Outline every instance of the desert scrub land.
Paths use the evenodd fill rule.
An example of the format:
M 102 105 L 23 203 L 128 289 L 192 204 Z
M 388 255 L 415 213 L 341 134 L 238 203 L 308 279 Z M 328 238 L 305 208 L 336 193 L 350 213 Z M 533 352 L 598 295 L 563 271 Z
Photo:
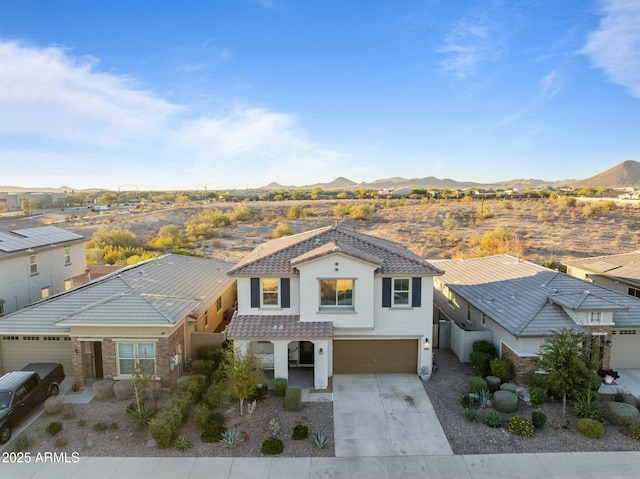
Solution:
M 274 237 L 274 232 L 300 232 L 338 222 L 349 228 L 398 242 L 425 258 L 458 258 L 508 253 L 542 264 L 553 266 L 560 261 L 573 258 L 626 252 L 636 250 L 640 241 L 640 206 L 616 203 L 612 200 L 584 201 L 567 201 L 561 198 L 475 200 L 470 198 L 460 200 L 408 199 L 395 200 L 379 199 L 256 201 L 238 203 L 218 202 L 147 206 L 141 210 L 88 214 L 81 217 L 66 217 L 62 211 L 44 220 L 66 222 L 66 227 L 90 238 L 100 229 L 122 228 L 132 232 L 144 246 L 159 254 L 178 251 L 237 262 L 257 246 Z

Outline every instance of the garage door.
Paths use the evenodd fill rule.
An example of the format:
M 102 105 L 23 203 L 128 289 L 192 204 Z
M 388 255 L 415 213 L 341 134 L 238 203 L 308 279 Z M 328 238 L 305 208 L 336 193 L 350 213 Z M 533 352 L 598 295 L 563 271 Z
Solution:
M 418 358 L 418 339 L 403 339 L 401 340 L 333 340 L 334 362 L 334 374 L 407 373 L 415 374 L 417 370 Z
M 640 331 L 637 329 L 614 329 L 612 333 L 612 341 L 610 367 L 613 369 L 624 368 L 640 368 Z
M 22 369 L 26 364 L 37 362 L 54 362 L 63 364 L 65 375 L 70 377 L 73 373 L 72 360 L 72 351 L 70 338 L 57 336 L 2 336 L 0 343 L 0 353 L 2 356 L 2 365 L 3 373 Z

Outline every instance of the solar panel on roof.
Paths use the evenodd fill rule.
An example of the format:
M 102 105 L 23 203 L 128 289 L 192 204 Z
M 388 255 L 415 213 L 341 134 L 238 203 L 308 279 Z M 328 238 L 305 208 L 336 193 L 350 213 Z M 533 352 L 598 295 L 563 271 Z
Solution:
M 12 252 L 30 248 L 43 246 L 83 238 L 82 236 L 53 226 L 44 226 L 42 227 L 29 228 L 11 231 L 12 234 L 0 232 L 0 250 L 6 252 Z

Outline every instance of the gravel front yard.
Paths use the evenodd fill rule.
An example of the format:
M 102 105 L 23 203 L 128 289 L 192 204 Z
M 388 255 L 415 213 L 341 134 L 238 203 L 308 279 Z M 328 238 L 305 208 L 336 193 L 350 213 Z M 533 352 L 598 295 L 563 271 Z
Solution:
M 640 450 L 640 442 L 629 437 L 626 433 L 627 429 L 605 424 L 605 437 L 598 439 L 587 438 L 576 431 L 576 420 L 570 400 L 567 406 L 568 428 L 562 428 L 561 411 L 561 401 L 546 402 L 537 406 L 529 406 L 520 400 L 517 412 L 513 414 L 531 418 L 531 411 L 540 411 L 547 415 L 547 422 L 544 428 L 536 431 L 532 438 L 522 438 L 511 433 L 504 427 L 495 429 L 484 425 L 484 416 L 489 409 L 481 410 L 479 419 L 471 424 L 464 416 L 460 400 L 463 393 L 468 391 L 470 377 L 475 374 L 469 364 L 460 363 L 450 350 L 436 350 L 439 369 L 424 385 L 440 422 L 455 454 L 531 453 L 546 452 L 611 451 Z M 604 409 L 605 404 L 612 400 L 612 396 L 601 396 L 601 403 Z M 511 415 L 502 414 L 505 425 Z
M 284 451 L 281 456 L 298 457 L 334 456 L 333 427 L 333 402 L 305 402 L 302 412 L 286 412 L 284 397 L 275 397 L 270 390 L 266 398 L 258 404 L 256 410 L 250 415 L 245 407 L 244 416 L 239 416 L 237 400 L 220 411 L 226 416 L 226 429 L 236 429 L 244 434 L 246 440 L 234 449 L 228 448 L 221 443 L 205 443 L 200 440 L 201 430 L 193 419 L 195 406 L 188 422 L 182 426 L 178 434 L 184 434 L 192 441 L 193 447 L 183 452 L 173 447 L 159 449 L 150 444 L 151 438 L 147 428 L 138 428 L 129 422 L 125 411 L 128 401 L 93 399 L 89 404 L 74 404 L 74 417 L 64 419 L 61 414 L 48 415 L 45 411 L 25 432 L 32 441 L 28 449 L 32 453 L 53 451 L 76 452 L 83 456 L 116 456 L 139 457 L 147 456 L 184 457 L 226 456 L 231 457 L 261 457 L 261 442 L 270 436 L 269 421 L 275 418 L 281 427 L 280 437 L 284 443 Z M 324 449 L 316 447 L 311 438 L 311 431 L 316 428 L 324 429 L 330 440 Z M 309 426 L 309 438 L 305 440 L 291 440 L 292 429 L 298 424 Z M 64 429 L 53 437 L 45 431 L 51 421 L 62 421 Z M 102 423 L 107 426 L 105 430 L 95 431 L 94 424 Z M 62 439 L 68 443 L 64 446 L 56 446 L 56 442 Z M 161 398 L 161 403 L 169 395 L 165 394 Z M 15 448 L 15 437 L 11 447 Z

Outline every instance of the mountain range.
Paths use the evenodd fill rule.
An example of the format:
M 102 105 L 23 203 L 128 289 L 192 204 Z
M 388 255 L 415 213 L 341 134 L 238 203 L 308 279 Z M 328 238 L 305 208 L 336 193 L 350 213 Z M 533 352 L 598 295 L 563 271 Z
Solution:
M 257 189 L 262 190 L 280 190 L 321 188 L 325 190 L 340 189 L 356 189 L 361 188 L 377 190 L 385 189 L 414 188 L 454 189 L 477 188 L 489 188 L 493 187 L 526 189 L 550 186 L 601 187 L 616 188 L 635 187 L 640 185 L 640 162 L 629 160 L 621 163 L 592 177 L 581 180 L 569 179 L 558 181 L 548 181 L 540 179 L 514 179 L 492 183 L 462 182 L 447 178 L 441 179 L 431 176 L 419 178 L 412 178 L 394 177 L 367 182 L 358 183 L 344 177 L 339 177 L 328 183 L 319 183 L 304 185 L 284 185 L 274 182 Z M 34 188 L 14 186 L 0 186 L 0 192 L 38 192 L 61 193 L 80 190 L 65 186 L 54 188 L 46 188 L 42 187 Z M 106 191 L 97 188 L 81 191 Z

